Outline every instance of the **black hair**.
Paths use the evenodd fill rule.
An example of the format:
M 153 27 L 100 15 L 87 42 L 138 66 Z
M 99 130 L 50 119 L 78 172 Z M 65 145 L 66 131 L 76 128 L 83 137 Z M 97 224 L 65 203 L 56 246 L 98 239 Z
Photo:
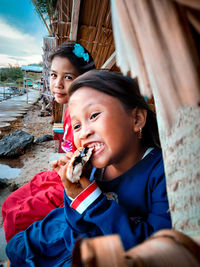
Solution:
M 155 112 L 152 111 L 142 95 L 140 93 L 139 88 L 137 84 L 134 80 L 129 77 L 122 75 L 121 73 L 111 72 L 103 70 L 92 70 L 75 79 L 72 83 L 69 89 L 69 97 L 77 90 L 82 87 L 86 86 L 94 89 L 109 95 L 117 98 L 121 101 L 123 105 L 126 110 L 132 110 L 137 107 L 141 109 L 147 110 L 147 116 L 146 123 L 142 131 L 142 135 L 141 144 L 145 147 L 153 147 L 155 146 L 160 147 L 159 137 Z
M 61 57 L 66 58 L 70 61 L 72 65 L 76 68 L 80 75 L 90 70 L 95 69 L 95 64 L 93 59 L 90 53 L 82 46 L 83 50 L 84 48 L 84 53 L 88 53 L 89 58 L 88 58 L 87 62 L 83 57 L 79 57 L 75 55 L 73 51 L 76 44 L 80 45 L 74 41 L 67 41 L 56 47 L 54 51 L 50 54 L 49 59 L 48 59 L 51 64 L 52 62 L 52 60 L 57 56 Z

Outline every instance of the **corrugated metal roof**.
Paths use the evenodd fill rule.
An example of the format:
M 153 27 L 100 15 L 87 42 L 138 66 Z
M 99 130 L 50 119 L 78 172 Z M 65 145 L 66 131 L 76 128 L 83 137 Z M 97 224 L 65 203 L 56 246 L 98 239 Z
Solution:
M 37 72 L 40 73 L 42 72 L 42 67 L 36 66 L 26 65 L 22 65 L 21 68 L 23 71 Z

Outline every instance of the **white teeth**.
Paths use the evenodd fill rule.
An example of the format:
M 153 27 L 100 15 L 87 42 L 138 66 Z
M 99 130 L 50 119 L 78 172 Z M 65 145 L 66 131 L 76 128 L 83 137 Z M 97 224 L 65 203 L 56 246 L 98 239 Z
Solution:
M 104 145 L 101 143 L 96 143 L 88 146 L 89 147 L 95 147 L 93 148 L 98 149 Z
M 99 149 L 101 146 L 102 145 L 98 144 L 95 146 L 95 149 Z
M 94 148 L 97 149 L 98 149 L 103 146 L 103 144 L 99 144 L 99 143 L 95 145 Z

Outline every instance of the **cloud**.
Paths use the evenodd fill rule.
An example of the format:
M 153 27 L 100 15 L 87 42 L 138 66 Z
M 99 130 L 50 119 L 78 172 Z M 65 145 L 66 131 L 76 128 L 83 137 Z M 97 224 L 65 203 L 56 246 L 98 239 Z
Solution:
M 20 32 L 16 29 L 9 25 L 1 18 L 0 19 L 0 37 L 3 38 L 16 39 L 21 40 L 19 39 L 23 40 L 26 36 Z
M 10 63 L 10 65 L 15 66 L 28 65 L 32 63 L 38 63 L 42 61 L 42 57 L 41 55 L 25 56 L 20 56 L 22 57 L 16 56 L 12 56 L 5 54 L 0 54 L 0 68 L 4 67 L 8 67 Z
M 14 65 L 19 64 L 17 65 L 36 63 L 42 61 L 42 40 L 28 33 L 28 34 L 21 31 L 14 27 L 15 26 L 10 25 L 4 20 L 0 17 L 0 44 L 1 42 L 0 49 L 0 66 L 8 66 L 9 64 Z

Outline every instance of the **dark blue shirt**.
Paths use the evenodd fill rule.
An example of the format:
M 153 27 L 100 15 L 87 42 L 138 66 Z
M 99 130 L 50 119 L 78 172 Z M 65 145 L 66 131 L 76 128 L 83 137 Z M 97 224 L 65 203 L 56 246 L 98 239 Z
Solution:
M 71 208 L 71 201 L 64 192 L 65 207 L 54 210 L 42 220 L 34 223 L 25 230 L 15 235 L 9 242 L 6 249 L 7 254 L 12 266 L 42 266 L 70 266 L 71 262 L 71 252 L 78 237 L 93 237 L 102 235 L 119 234 L 121 238 L 123 245 L 126 250 L 140 243 L 156 231 L 166 228 L 171 228 L 171 222 L 167 196 L 162 154 L 160 149 L 154 148 L 149 154 L 124 174 L 110 181 L 104 181 L 96 177 L 98 171 L 93 174 L 98 186 L 102 191 L 98 198 L 87 207 L 82 214 L 78 213 L 75 209 Z

